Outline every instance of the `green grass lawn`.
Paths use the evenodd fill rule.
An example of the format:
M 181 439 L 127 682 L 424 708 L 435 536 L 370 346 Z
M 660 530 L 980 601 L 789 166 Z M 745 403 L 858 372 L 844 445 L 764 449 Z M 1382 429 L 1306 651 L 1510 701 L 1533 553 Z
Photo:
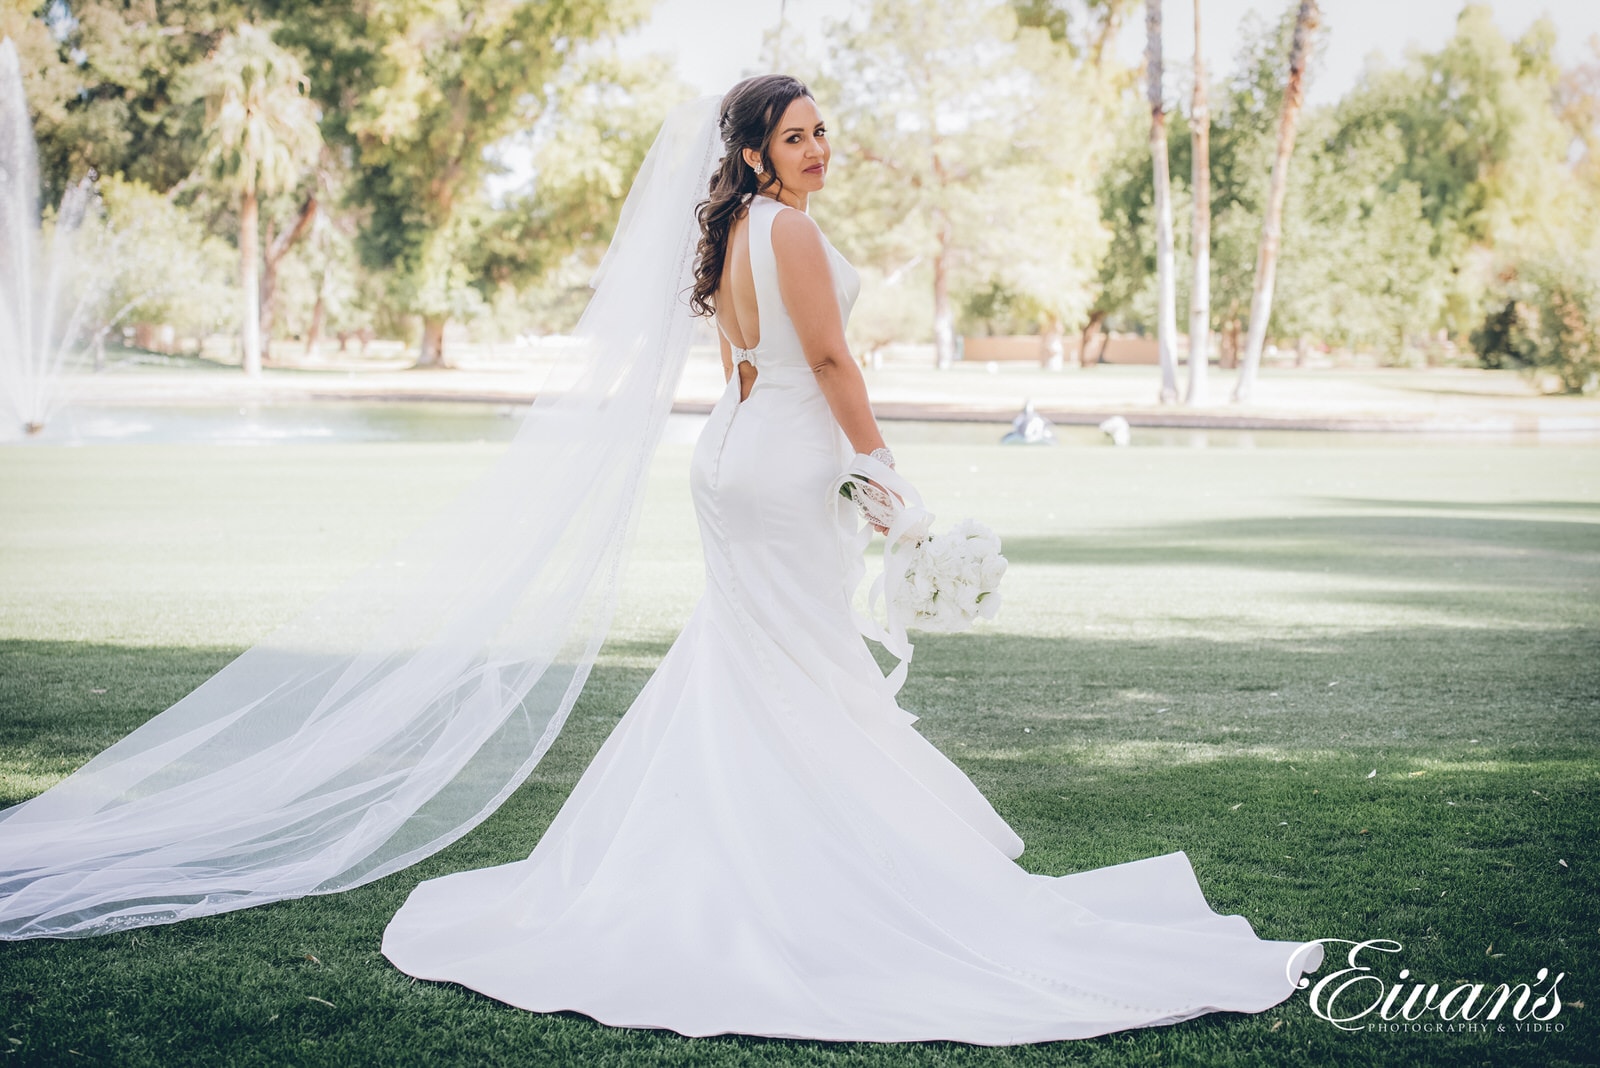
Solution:
M 1020 864 L 1053 875 L 1185 849 L 1215 910 L 1245 915 L 1263 938 L 1395 939 L 1405 950 L 1378 970 L 1440 984 L 1530 982 L 1541 967 L 1564 973 L 1559 1032 L 1463 1034 L 1342 1032 L 1310 1013 L 1304 991 L 1261 1015 L 1223 1014 L 1079 1042 L 1005 1048 L 803 1042 L 606 1028 L 576 1013 L 528 1014 L 454 986 L 412 981 L 378 953 L 383 926 L 420 879 L 526 856 L 693 606 L 703 579 L 686 480 L 689 445 L 665 445 L 652 472 L 646 516 L 611 639 L 566 728 L 527 784 L 473 834 L 416 867 L 350 892 L 92 939 L 0 944 L 0 1047 L 13 1063 L 218 1064 L 1300 1064 L 1596 1064 L 1600 958 L 1600 721 L 1600 450 L 1589 448 L 1023 449 L 929 441 L 888 426 L 904 471 L 945 524 L 970 513 L 997 528 L 1011 562 L 1000 618 L 965 636 L 920 635 L 902 704 L 922 717 L 916 727 L 965 769 L 1028 843 Z M 30 797 L 166 706 L 441 505 L 495 455 L 496 446 L 440 443 L 232 448 L 152 445 L 0 450 L 0 805 Z

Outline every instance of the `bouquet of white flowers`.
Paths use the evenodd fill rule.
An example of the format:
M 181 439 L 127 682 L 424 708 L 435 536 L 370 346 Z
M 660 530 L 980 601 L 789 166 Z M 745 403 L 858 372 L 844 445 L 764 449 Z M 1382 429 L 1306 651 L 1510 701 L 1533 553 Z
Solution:
M 907 626 L 929 631 L 953 633 L 969 630 L 977 618 L 993 619 L 1000 608 L 999 584 L 1007 566 L 997 534 L 973 518 L 960 520 L 944 533 L 926 532 L 895 556 L 892 574 L 888 575 L 889 599 Z
M 863 518 L 887 530 L 883 576 L 874 585 L 872 601 L 881 593 L 887 593 L 891 633 L 903 627 L 950 633 L 967 631 L 979 617 L 993 619 L 1000 607 L 999 584 L 1007 565 L 998 535 L 972 517 L 962 520 L 938 535 L 930 530 L 934 516 L 923 507 L 915 489 L 892 469 L 868 457 L 856 456 L 852 467 L 836 483 L 840 494 L 854 502 Z M 885 487 L 892 488 L 903 500 L 896 500 Z

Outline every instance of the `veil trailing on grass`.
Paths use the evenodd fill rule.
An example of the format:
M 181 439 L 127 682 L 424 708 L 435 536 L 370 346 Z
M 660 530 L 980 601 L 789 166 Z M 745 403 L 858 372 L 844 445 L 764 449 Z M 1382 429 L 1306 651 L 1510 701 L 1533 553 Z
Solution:
M 446 511 L 397 548 L 56 786 L 0 814 L 0 938 L 73 937 L 191 918 L 299 896 L 345 890 L 402 869 L 460 838 L 497 808 L 547 751 L 584 684 L 611 621 L 621 570 L 632 542 L 646 467 L 661 435 L 695 326 L 687 301 L 699 228 L 696 213 L 721 154 L 717 95 L 691 100 L 670 112 L 635 178 L 574 337 L 505 454 Z

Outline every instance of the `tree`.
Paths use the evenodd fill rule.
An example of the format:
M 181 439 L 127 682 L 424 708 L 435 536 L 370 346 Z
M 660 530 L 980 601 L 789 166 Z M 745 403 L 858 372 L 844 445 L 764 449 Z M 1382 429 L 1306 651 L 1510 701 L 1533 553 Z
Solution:
M 1320 19 L 1316 0 L 1301 0 L 1297 16 L 1279 124 L 1278 141 L 1268 200 L 1262 222 L 1261 237 L 1257 258 L 1247 337 L 1239 375 L 1232 398 L 1236 402 L 1247 402 L 1251 397 L 1270 317 L 1289 161 L 1293 150 L 1296 128 L 1304 92 L 1304 79 L 1311 49 L 1312 35 Z
M 1424 213 L 1418 184 L 1394 179 L 1395 168 L 1402 163 L 1400 145 L 1380 130 L 1358 137 L 1341 136 L 1338 111 L 1327 109 L 1304 116 L 1286 202 L 1279 269 L 1275 281 L 1272 317 L 1275 332 L 1284 336 L 1321 339 L 1333 345 L 1375 353 L 1389 362 L 1400 363 L 1412 358 L 1412 341 L 1427 336 L 1437 325 L 1451 277 L 1450 264 L 1429 251 L 1435 234 Z
M 1147 100 L 1150 108 L 1149 144 L 1154 176 L 1154 206 L 1156 225 L 1158 288 L 1157 329 L 1161 372 L 1160 401 L 1164 404 L 1178 400 L 1175 349 L 1176 337 L 1175 282 L 1169 161 L 1162 79 L 1161 0 L 1147 0 L 1146 9 L 1147 48 L 1146 53 Z
M 460 252 L 484 298 L 541 282 L 574 260 L 590 269 L 569 273 L 578 312 L 591 292 L 586 282 L 612 238 L 620 205 L 666 115 L 679 100 L 694 94 L 688 86 L 676 84 L 667 59 L 659 56 L 627 61 L 596 45 L 573 57 L 546 89 L 545 108 L 537 125 L 502 141 L 496 148 L 501 153 L 519 152 L 532 162 L 533 180 L 522 186 L 499 188 L 493 197 L 474 199 L 469 212 L 471 235 Z
M 337 114 L 328 136 L 351 153 L 350 201 L 366 218 L 358 243 L 365 267 L 388 273 L 394 298 L 422 320 L 418 367 L 447 367 L 443 330 L 448 321 L 483 306 L 483 280 L 470 263 L 474 238 L 481 232 L 486 178 L 495 166 L 487 150 L 515 131 L 536 128 L 547 108 L 548 87 L 587 42 L 630 27 L 644 16 L 640 1 L 556 0 L 543 3 L 506 3 L 501 0 L 347 0 L 333 3 L 278 0 L 288 34 L 309 59 L 322 101 Z
M 1554 58 L 1555 30 L 1547 20 L 1537 20 L 1514 42 L 1502 35 L 1488 6 L 1472 3 L 1459 12 L 1455 33 L 1438 52 L 1413 54 L 1402 67 L 1372 71 L 1338 106 L 1339 126 L 1330 143 L 1341 153 L 1392 141 L 1397 147 L 1386 186 L 1416 185 L 1430 230 L 1430 253 L 1451 272 L 1439 323 L 1461 338 L 1482 320 L 1487 308 L 1502 305 L 1507 296 L 1502 280 L 1516 276 L 1520 261 L 1541 258 L 1591 226 L 1592 184 L 1586 189 L 1585 123 L 1569 110 L 1574 99 L 1562 91 L 1569 84 Z M 1579 120 L 1576 127 L 1563 122 L 1564 114 Z
M 1524 263 L 1508 285 L 1509 297 L 1502 308 L 1492 311 L 1472 339 L 1483 367 L 1518 367 L 1537 379 L 1552 376 L 1563 393 L 1580 394 L 1600 387 L 1600 268 L 1600 255 L 1590 251 L 1557 259 L 1541 259 Z
M 1048 32 L 1052 40 L 1065 46 L 1073 58 L 1083 61 L 1098 74 L 1107 74 L 1108 46 L 1116 37 L 1128 15 L 1137 7 L 1139 0 L 1013 0 L 1012 6 L 1020 26 L 1042 28 Z
M 1204 405 L 1207 400 L 1207 378 L 1210 342 L 1210 215 L 1209 136 L 1210 122 L 1201 29 L 1201 0 L 1193 0 L 1195 49 L 1193 78 L 1194 82 L 1190 119 L 1193 155 L 1191 184 L 1192 214 L 1191 254 L 1193 275 L 1190 294 L 1189 325 L 1189 380 L 1185 401 L 1190 406 Z
M 1019 27 L 1013 10 L 1004 3 L 975 4 L 964 0 L 933 0 L 919 7 L 876 0 L 859 20 L 835 23 L 829 33 L 828 66 L 807 79 L 824 102 L 836 160 L 828 194 L 816 202 L 819 215 L 836 203 L 849 210 L 827 228 L 857 263 L 894 278 L 914 264 L 931 289 L 931 322 L 936 367 L 948 368 L 955 358 L 959 310 L 970 295 L 998 285 L 1033 302 L 1045 333 L 1075 326 L 1088 311 L 1097 261 L 1106 241 L 1092 190 L 1104 146 L 1106 101 L 1092 75 L 1038 27 Z
M 105 338 L 129 322 L 162 322 L 194 335 L 234 324 L 237 295 L 228 280 L 233 251 L 221 237 L 208 235 L 193 216 L 144 184 L 112 174 L 100 177 L 96 187 L 105 209 L 105 225 L 97 234 L 98 246 L 92 251 L 103 272 L 97 299 L 89 315 L 88 332 L 94 341 L 96 365 L 101 364 Z
M 201 138 L 201 111 L 185 106 L 185 84 L 193 66 L 203 62 L 230 28 L 248 17 L 253 5 L 222 0 L 170 0 L 130 3 L 125 0 L 81 0 L 0 4 L 0 36 L 10 36 L 17 42 L 38 146 L 43 200 L 55 204 L 66 188 L 92 169 L 103 175 L 119 174 L 166 194 L 193 172 L 204 147 Z
M 260 329 L 264 347 L 269 350 L 276 322 L 277 292 L 278 273 L 288 253 L 311 232 L 321 211 L 322 199 L 319 194 L 320 179 L 315 179 L 311 191 L 303 197 L 290 225 L 281 231 L 277 230 L 270 212 L 267 217 L 263 250 L 259 300 L 260 314 Z
M 200 165 L 236 197 L 239 209 L 239 239 L 243 364 L 246 374 L 259 376 L 261 355 L 259 266 L 259 197 L 279 193 L 297 184 L 321 146 L 316 105 L 309 99 L 307 80 L 294 56 L 273 43 L 267 31 L 242 22 L 234 33 L 224 38 L 213 55 L 198 72 L 195 91 L 205 100 L 207 148 Z

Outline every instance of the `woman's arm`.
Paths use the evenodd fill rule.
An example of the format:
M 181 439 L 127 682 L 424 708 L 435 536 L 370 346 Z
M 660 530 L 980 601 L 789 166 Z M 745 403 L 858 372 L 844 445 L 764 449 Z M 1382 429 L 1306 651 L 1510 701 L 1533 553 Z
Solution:
M 868 400 L 864 377 L 848 348 L 831 267 L 820 230 L 807 214 L 798 210 L 780 210 L 772 222 L 772 239 L 781 296 L 795 328 L 805 355 L 834 416 L 856 452 L 866 454 L 886 445 Z

